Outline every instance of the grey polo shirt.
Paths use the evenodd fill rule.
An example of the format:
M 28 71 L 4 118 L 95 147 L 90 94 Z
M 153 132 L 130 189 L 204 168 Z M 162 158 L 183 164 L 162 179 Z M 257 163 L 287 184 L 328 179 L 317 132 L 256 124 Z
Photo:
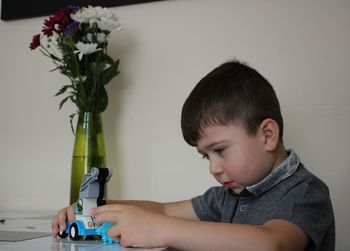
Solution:
M 199 219 L 205 221 L 225 222 L 230 223 L 261 225 L 272 219 L 280 219 L 288 221 L 300 227 L 308 236 L 310 241 L 305 251 L 334 251 L 335 247 L 335 224 L 333 211 L 328 188 L 321 180 L 307 170 L 305 168 L 294 151 L 290 149 L 287 159 L 277 167 L 266 177 L 258 183 L 244 189 L 240 194 L 236 194 L 230 189 L 226 189 L 223 187 L 212 187 L 203 194 L 192 199 L 192 205 Z

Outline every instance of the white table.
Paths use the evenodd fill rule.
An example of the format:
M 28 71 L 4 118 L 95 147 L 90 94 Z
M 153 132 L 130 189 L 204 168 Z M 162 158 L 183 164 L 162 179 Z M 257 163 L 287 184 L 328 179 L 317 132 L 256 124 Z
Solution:
M 116 243 L 112 244 L 104 244 L 100 241 L 95 240 L 75 241 L 71 241 L 68 239 L 61 239 L 49 236 L 45 237 L 29 240 L 9 243 L 0 244 L 0 251 L 147 251 L 155 251 L 166 250 L 165 248 L 147 249 L 143 249 L 125 248 Z

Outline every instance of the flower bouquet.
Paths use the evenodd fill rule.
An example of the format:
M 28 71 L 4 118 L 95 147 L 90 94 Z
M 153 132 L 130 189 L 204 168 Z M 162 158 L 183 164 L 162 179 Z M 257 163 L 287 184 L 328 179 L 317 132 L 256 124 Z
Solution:
M 51 59 L 56 67 L 52 70 L 57 70 L 69 78 L 70 83 L 65 85 L 57 92 L 56 96 L 66 94 L 59 105 L 59 109 L 69 100 L 75 104 L 78 111 L 70 115 L 70 124 L 74 133 L 72 122 L 75 115 L 79 114 L 77 123 L 71 173 L 70 204 L 78 200 L 80 183 L 84 175 L 90 171 L 92 167 L 106 167 L 106 161 L 102 123 L 100 115 L 106 108 L 108 104 L 108 97 L 105 87 L 118 73 L 119 60 L 114 61 L 107 53 L 108 37 L 110 33 L 121 29 L 118 18 L 109 9 L 100 7 L 85 7 L 67 6 L 45 20 L 41 33 L 34 36 L 29 47 L 33 50 L 38 48 L 43 54 Z
M 52 70 L 57 70 L 69 78 L 70 84 L 65 85 L 57 92 L 56 96 L 67 94 L 62 100 L 59 105 L 59 109 L 69 100 L 75 104 L 79 112 L 103 112 L 106 108 L 108 104 L 108 97 L 105 86 L 114 77 L 118 74 L 119 60 L 114 61 L 111 57 L 107 55 L 108 35 L 113 31 L 117 31 L 121 29 L 118 17 L 107 8 L 89 6 L 85 7 L 68 6 L 63 8 L 45 20 L 41 33 L 34 35 L 29 47 L 32 50 L 39 48 L 41 52 L 52 60 L 56 67 Z M 72 119 L 77 113 L 70 115 L 72 126 Z

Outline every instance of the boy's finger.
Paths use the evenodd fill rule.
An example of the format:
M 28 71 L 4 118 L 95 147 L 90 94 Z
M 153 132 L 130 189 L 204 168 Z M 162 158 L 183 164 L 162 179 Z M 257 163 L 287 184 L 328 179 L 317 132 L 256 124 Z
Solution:
M 67 221 L 66 211 L 62 212 L 62 211 L 56 216 L 57 220 L 58 226 L 60 232 L 63 232 L 66 228 L 66 219 Z
M 75 203 L 73 204 L 69 207 L 68 206 L 67 213 L 67 217 L 69 222 L 73 222 L 75 219 L 75 212 L 74 214 L 75 208 Z
M 109 204 L 111 205 L 106 205 L 98 207 L 96 207 L 90 210 L 90 214 L 95 215 L 105 212 L 112 211 L 122 211 L 125 206 L 126 205 L 114 204 Z
M 98 226 L 99 226 L 104 222 L 110 222 L 114 224 L 117 224 L 119 217 L 119 216 L 118 212 L 102 212 L 104 213 L 100 213 L 95 217 L 95 221 L 97 225 Z
M 54 217 L 52 221 L 51 227 L 52 231 L 52 236 L 55 237 L 56 237 L 59 231 L 59 225 L 58 227 L 57 217 Z
M 113 239 L 120 241 L 121 233 L 121 228 L 115 225 L 115 226 L 112 227 L 107 230 L 107 234 Z

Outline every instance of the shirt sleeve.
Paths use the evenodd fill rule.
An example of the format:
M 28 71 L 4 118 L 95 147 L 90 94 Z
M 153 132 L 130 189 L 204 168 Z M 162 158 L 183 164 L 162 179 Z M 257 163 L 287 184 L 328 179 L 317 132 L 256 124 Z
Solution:
M 321 250 L 320 247 L 322 247 L 322 250 L 335 250 L 331 247 L 324 249 L 324 243 L 334 243 L 334 236 L 334 218 L 333 211 L 328 188 L 323 182 L 314 177 L 314 178 L 302 184 L 299 184 L 288 190 L 275 208 L 270 213 L 268 219 L 282 219 L 290 222 L 300 227 L 308 236 L 310 240 L 310 245 L 314 246 L 316 250 Z
M 221 221 L 222 209 L 222 207 L 224 199 L 226 192 L 224 188 L 222 187 L 213 187 L 211 188 L 210 188 L 202 195 L 192 198 L 191 202 L 195 212 L 198 218 L 203 221 L 213 221 L 217 222 Z

